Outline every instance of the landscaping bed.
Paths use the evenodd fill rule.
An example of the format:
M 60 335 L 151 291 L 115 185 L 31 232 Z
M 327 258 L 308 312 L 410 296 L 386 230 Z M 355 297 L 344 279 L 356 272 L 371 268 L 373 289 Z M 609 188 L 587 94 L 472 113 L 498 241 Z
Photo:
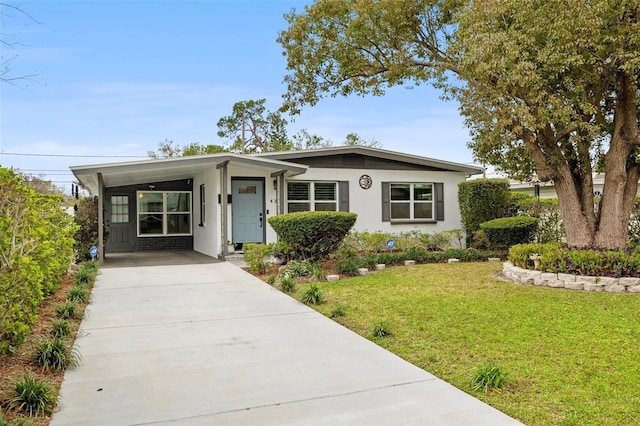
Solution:
M 52 336 L 52 322 L 60 317 L 56 309 L 68 301 L 73 288 L 77 286 L 75 274 L 66 274 L 61 281 L 59 289 L 44 300 L 39 309 L 37 321 L 23 344 L 18 346 L 14 354 L 0 354 L 0 405 L 1 409 L 0 424 L 41 425 L 49 424 L 55 405 L 49 408 L 44 415 L 30 416 L 25 412 L 9 408 L 9 404 L 14 395 L 15 381 L 30 376 L 49 384 L 56 400 L 64 375 L 64 369 L 56 371 L 44 369 L 33 360 L 33 354 L 38 343 Z M 76 315 L 66 318 L 69 325 L 69 334 L 64 340 L 69 347 L 73 345 L 88 301 L 76 304 Z M 93 282 L 93 277 L 85 286 L 89 295 Z

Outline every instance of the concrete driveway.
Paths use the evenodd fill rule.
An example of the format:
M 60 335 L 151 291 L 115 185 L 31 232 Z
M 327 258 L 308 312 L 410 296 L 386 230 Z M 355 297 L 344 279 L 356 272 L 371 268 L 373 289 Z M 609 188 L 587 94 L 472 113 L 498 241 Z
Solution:
M 76 344 L 82 357 L 81 365 L 66 372 L 57 409 L 50 425 L 137 425 L 160 424 L 205 425 L 509 425 L 520 423 L 337 324 L 227 262 L 206 264 L 135 267 L 103 268 L 95 284 L 93 295 Z

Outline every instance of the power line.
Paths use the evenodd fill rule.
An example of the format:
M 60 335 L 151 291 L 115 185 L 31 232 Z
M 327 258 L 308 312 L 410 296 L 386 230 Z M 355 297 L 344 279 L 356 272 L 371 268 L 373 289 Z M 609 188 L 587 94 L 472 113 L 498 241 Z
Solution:
M 67 173 L 50 173 L 42 174 L 45 176 L 68 176 L 72 174 L 71 172 Z M 34 176 L 37 177 L 39 176 Z
M 25 169 L 19 168 L 20 171 L 25 172 L 64 172 L 71 173 L 70 171 L 63 169 Z
M 149 158 L 148 156 L 130 155 L 78 155 L 56 154 L 42 154 L 24 153 L 20 153 L 0 152 L 0 155 L 25 156 L 52 157 L 80 158 Z

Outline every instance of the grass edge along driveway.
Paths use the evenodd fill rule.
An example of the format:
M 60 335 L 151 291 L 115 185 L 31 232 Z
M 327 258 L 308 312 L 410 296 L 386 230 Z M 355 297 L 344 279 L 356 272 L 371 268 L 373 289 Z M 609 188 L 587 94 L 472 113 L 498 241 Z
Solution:
M 495 263 L 461 263 L 457 264 L 434 264 L 392 268 L 363 277 L 319 284 L 326 302 L 313 307 L 327 316 L 344 312 L 336 321 L 405 359 L 529 425 L 624 424 L 640 424 L 640 295 L 584 292 L 527 286 L 501 281 L 493 275 L 503 267 Z M 508 386 L 502 390 L 485 393 L 472 392 L 471 376 L 483 362 L 493 362 L 508 374 Z M 373 338 L 373 328 L 381 323 L 391 331 L 391 337 Z

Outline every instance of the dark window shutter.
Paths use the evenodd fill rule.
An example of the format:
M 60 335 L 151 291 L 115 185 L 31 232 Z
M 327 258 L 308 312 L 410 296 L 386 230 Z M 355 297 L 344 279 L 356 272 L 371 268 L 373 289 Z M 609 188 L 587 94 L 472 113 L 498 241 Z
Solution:
M 288 212 L 285 208 L 285 199 L 286 195 L 285 188 L 286 183 L 285 180 L 284 175 L 280 175 L 277 179 L 278 190 L 278 194 L 277 196 L 279 204 L 278 209 L 278 214 L 282 214 Z
M 339 211 L 343 211 L 348 212 L 349 210 L 349 181 L 339 181 Z
M 390 186 L 389 182 L 382 182 L 382 222 L 390 221 Z
M 440 221 L 444 221 L 444 192 L 443 183 L 435 183 L 435 191 L 436 213 L 436 220 Z

